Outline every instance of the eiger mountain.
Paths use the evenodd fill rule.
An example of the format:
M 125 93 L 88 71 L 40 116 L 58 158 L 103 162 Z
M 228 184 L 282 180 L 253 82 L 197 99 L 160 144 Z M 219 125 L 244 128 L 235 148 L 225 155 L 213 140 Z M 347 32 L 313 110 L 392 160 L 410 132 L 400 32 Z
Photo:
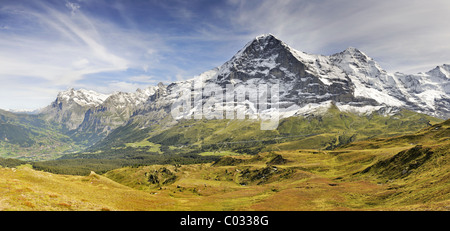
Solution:
M 339 53 L 328 56 L 307 54 L 292 48 L 272 35 L 260 35 L 247 44 L 228 61 L 221 66 L 200 75 L 191 80 L 176 82 L 166 86 L 161 84 L 131 93 L 118 92 L 110 95 L 106 95 L 86 90 L 70 90 L 60 93 L 55 101 L 41 112 L 48 120 L 60 123 L 67 129 L 74 132 L 88 131 L 104 135 L 130 120 L 139 120 L 143 127 L 170 115 L 170 107 L 181 92 L 192 87 L 195 81 L 203 80 L 205 89 L 225 89 L 226 84 L 234 84 L 236 90 L 241 86 L 280 83 L 280 109 L 281 117 L 316 113 L 332 105 L 336 106 L 342 111 L 349 111 L 357 113 L 367 113 L 378 111 L 386 113 L 400 109 L 406 109 L 445 119 L 450 117 L 450 65 L 441 65 L 427 72 L 410 75 L 399 73 L 389 73 L 382 69 L 378 63 L 357 48 L 349 48 Z M 189 113 L 195 113 L 195 105 Z M 250 109 L 247 113 L 253 113 Z

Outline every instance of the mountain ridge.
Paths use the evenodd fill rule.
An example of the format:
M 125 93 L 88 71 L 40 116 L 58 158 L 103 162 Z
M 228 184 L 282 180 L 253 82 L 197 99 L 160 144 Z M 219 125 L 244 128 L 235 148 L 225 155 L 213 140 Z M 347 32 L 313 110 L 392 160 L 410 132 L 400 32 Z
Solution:
M 337 85 L 342 84 L 338 81 L 349 81 L 345 84 L 352 84 L 353 92 L 349 92 L 356 98 L 366 98 L 368 102 L 374 100 L 380 105 L 384 104 L 395 107 L 405 107 L 416 111 L 420 108 L 416 105 L 425 106 L 421 112 L 443 118 L 448 118 L 448 112 L 440 113 L 438 109 L 434 106 L 433 99 L 423 100 L 414 104 L 407 99 L 414 91 L 424 94 L 425 90 L 433 90 L 437 92 L 436 98 L 442 99 L 442 92 L 448 94 L 447 83 L 443 83 L 443 87 L 438 86 L 432 77 L 449 78 L 446 64 L 437 67 L 421 75 L 408 75 L 399 73 L 391 74 L 382 69 L 378 63 L 357 48 L 350 47 L 341 52 L 329 56 L 317 55 L 311 55 L 295 50 L 271 34 L 263 34 L 248 43 L 229 60 L 222 65 L 199 75 L 189 80 L 174 82 L 169 86 L 178 85 L 186 87 L 183 83 L 189 83 L 201 77 L 207 82 L 215 82 L 220 84 L 229 83 L 237 84 L 251 80 L 248 76 L 254 76 L 253 80 L 258 84 L 260 79 L 281 76 L 275 72 L 285 70 L 285 80 L 292 80 L 292 76 L 297 78 L 303 74 L 307 77 L 316 76 L 323 86 Z M 303 70 L 296 69 L 297 73 L 290 73 L 280 63 L 281 56 L 291 55 L 307 68 Z M 99 103 L 94 100 L 81 105 L 92 104 L 97 107 L 104 103 L 108 98 L 122 94 L 129 95 L 133 93 L 118 92 L 107 96 Z M 422 89 L 416 85 L 426 81 L 429 89 Z M 315 96 L 331 99 L 325 95 L 333 91 L 329 91 Z M 155 90 L 146 95 L 147 99 L 155 94 Z M 309 84 L 313 85 L 319 81 L 309 81 Z M 444 103 L 448 103 L 448 97 L 443 98 Z M 309 87 L 304 84 L 296 87 Z M 430 107 L 433 111 L 427 110 L 426 105 Z M 157 86 L 148 87 L 154 90 Z M 119 108 L 124 105 L 114 105 Z M 432 75 L 427 78 L 423 75 Z M 292 88 L 284 90 L 297 90 Z M 413 98 L 418 98 L 416 93 Z M 273 50 L 278 51 L 275 55 Z M 340 101 L 333 98 L 334 101 Z
M 374 113 L 393 115 L 403 109 L 425 114 L 443 119 L 450 118 L 450 87 L 449 76 L 450 66 L 446 64 L 437 67 L 427 72 L 412 75 L 399 73 L 388 73 L 376 61 L 359 49 L 350 47 L 341 52 L 327 56 L 304 53 L 293 48 L 271 34 L 265 34 L 252 39 L 230 59 L 223 64 L 190 79 L 171 83 L 167 85 L 161 84 L 132 92 L 117 92 L 105 94 L 83 89 L 70 89 L 59 93 L 55 101 L 38 112 L 45 120 L 59 124 L 64 132 L 87 147 L 99 142 L 119 127 L 131 125 L 142 130 L 157 125 L 161 128 L 174 126 L 179 119 L 224 118 L 227 112 L 238 113 L 240 109 L 248 118 L 260 118 L 276 112 L 280 119 L 295 116 L 304 116 L 325 113 L 331 107 L 336 107 L 341 111 L 364 115 Z M 267 107 L 261 109 L 261 104 L 254 99 L 259 93 L 258 86 L 269 86 L 278 85 L 279 94 L 275 101 L 266 101 Z M 174 116 L 174 105 L 180 102 L 180 96 L 184 94 L 190 95 L 189 101 L 183 100 L 186 107 L 179 117 Z M 228 102 L 223 101 L 229 99 L 224 93 L 230 83 L 234 88 L 235 97 Z

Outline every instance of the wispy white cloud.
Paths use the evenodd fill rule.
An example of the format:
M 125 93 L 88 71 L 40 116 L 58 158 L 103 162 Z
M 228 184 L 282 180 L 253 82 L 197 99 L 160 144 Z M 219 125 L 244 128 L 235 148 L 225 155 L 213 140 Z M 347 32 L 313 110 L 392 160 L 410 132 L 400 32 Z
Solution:
M 128 64 L 126 60 L 110 52 L 107 47 L 102 45 L 100 39 L 91 23 L 87 23 L 85 18 L 78 19 L 64 14 L 45 5 L 43 7 L 47 10 L 39 12 L 28 9 L 24 9 L 24 14 L 31 16 L 30 20 L 35 20 L 41 27 L 23 34 L 17 34 L 13 33 L 3 35 L 0 39 L 2 53 L 8 61 L 8 65 L 1 66 L 0 71 L 0 75 L 10 74 L 39 77 L 56 81 L 57 84 L 64 83 L 70 84 L 77 80 L 83 78 L 83 74 L 92 73 L 105 70 L 122 70 L 127 68 Z M 80 57 L 84 57 L 95 65 L 86 66 L 80 70 L 80 66 L 73 69 L 71 64 L 77 61 Z M 28 36 L 33 33 L 36 33 L 41 36 Z M 12 68 L 9 73 L 4 71 Z M 40 33 L 39 30 L 45 30 Z
M 70 9 L 72 14 L 75 14 L 78 10 L 80 7 L 80 5 L 79 4 L 67 1 L 66 2 L 65 6 L 69 9 Z
M 111 22 L 102 20 L 83 13 L 82 8 L 76 3 L 66 2 L 66 10 L 52 6 L 42 2 L 32 6 L 6 6 L 1 9 L 1 13 L 22 19 L 15 24 L 5 25 L 5 29 L 14 26 L 20 29 L 0 32 L 0 81 L 9 86 L 0 90 L 6 95 L 17 96 L 18 89 L 24 87 L 27 83 L 18 84 L 16 79 L 30 79 L 36 83 L 26 88 L 30 93 L 23 95 L 40 94 L 46 94 L 47 104 L 56 96 L 55 91 L 45 91 L 45 88 L 52 88 L 65 89 L 71 86 L 76 86 L 78 81 L 86 80 L 86 76 L 93 78 L 92 74 L 127 70 L 133 68 L 147 71 L 160 63 L 159 51 L 167 48 L 161 39 L 151 34 L 121 27 Z M 27 108 L 31 107 L 37 103 L 31 100 L 22 105 L 11 105 L 2 101 L 0 107 Z

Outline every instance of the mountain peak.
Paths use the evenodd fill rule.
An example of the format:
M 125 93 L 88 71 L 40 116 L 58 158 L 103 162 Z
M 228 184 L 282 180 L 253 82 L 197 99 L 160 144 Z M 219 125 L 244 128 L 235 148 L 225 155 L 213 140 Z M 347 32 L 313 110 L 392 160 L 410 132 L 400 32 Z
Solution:
M 427 72 L 427 74 L 434 76 L 440 77 L 443 78 L 450 78 L 450 65 L 446 64 L 442 64 L 444 65 L 437 66 L 433 69 Z
M 254 54 L 252 55 L 257 55 L 257 53 L 261 54 L 262 53 L 266 53 L 271 50 L 275 48 L 287 47 L 287 45 L 282 42 L 282 41 L 271 34 L 263 34 L 256 37 L 251 41 L 244 46 L 244 48 L 239 51 L 234 57 L 238 57 L 245 53 L 246 56 L 250 53 Z
M 367 62 L 368 61 L 373 59 L 369 57 L 369 56 L 357 48 L 353 47 L 348 47 L 343 51 L 331 56 L 341 56 L 343 57 L 355 59 Z
M 362 52 L 358 49 L 354 47 L 351 46 L 347 48 L 343 51 L 345 52 L 352 53 L 364 53 Z
M 254 38 L 256 39 L 253 40 L 262 40 L 273 39 L 277 39 L 273 34 L 269 33 L 267 34 L 262 34 Z
M 269 72 L 273 69 L 283 64 L 286 64 L 290 59 L 295 59 L 291 48 L 282 41 L 271 34 L 263 34 L 256 37 L 249 42 L 228 61 L 218 68 L 218 72 L 214 71 L 214 75 L 222 84 L 223 81 L 231 81 L 231 79 L 237 79 L 241 81 L 252 78 L 271 78 Z
M 68 101 L 73 100 L 73 101 L 81 106 L 97 106 L 106 100 L 109 96 L 110 95 L 100 93 L 90 90 L 82 89 L 76 90 L 73 88 L 71 88 L 65 91 L 59 92 L 58 97 L 61 100 Z
M 356 68 L 359 69 L 364 69 L 364 75 L 371 75 L 375 74 L 377 75 L 384 71 L 379 65 L 379 64 L 370 57 L 360 50 L 354 47 L 349 47 L 341 52 L 329 56 L 333 62 L 342 68 L 351 72 Z M 348 65 L 353 66 L 349 69 Z M 371 71 L 367 70 L 370 69 Z

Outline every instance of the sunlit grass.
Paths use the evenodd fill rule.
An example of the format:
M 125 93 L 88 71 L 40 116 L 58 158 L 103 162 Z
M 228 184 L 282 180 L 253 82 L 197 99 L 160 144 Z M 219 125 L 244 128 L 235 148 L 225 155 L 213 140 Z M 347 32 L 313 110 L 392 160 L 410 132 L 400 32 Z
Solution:
M 147 140 L 142 140 L 142 141 L 134 143 L 126 143 L 125 145 L 126 147 L 139 148 L 148 148 L 147 151 L 149 152 L 153 152 L 162 154 L 161 149 L 160 150 L 161 145 L 160 144 L 156 144 L 151 142 Z
M 88 176 L 73 176 L 52 174 L 34 170 L 29 166 L 21 166 L 17 168 L 0 168 L 0 210 L 159 210 L 337 210 L 450 210 L 450 138 L 450 126 L 448 122 L 438 126 L 428 127 L 413 135 L 399 136 L 355 142 L 333 150 L 313 149 L 286 150 L 263 152 L 256 155 L 235 155 L 229 152 L 219 153 L 229 160 L 223 162 L 186 165 L 157 165 L 119 168 L 100 175 L 92 173 Z M 153 144 L 144 141 L 137 144 L 146 147 Z

